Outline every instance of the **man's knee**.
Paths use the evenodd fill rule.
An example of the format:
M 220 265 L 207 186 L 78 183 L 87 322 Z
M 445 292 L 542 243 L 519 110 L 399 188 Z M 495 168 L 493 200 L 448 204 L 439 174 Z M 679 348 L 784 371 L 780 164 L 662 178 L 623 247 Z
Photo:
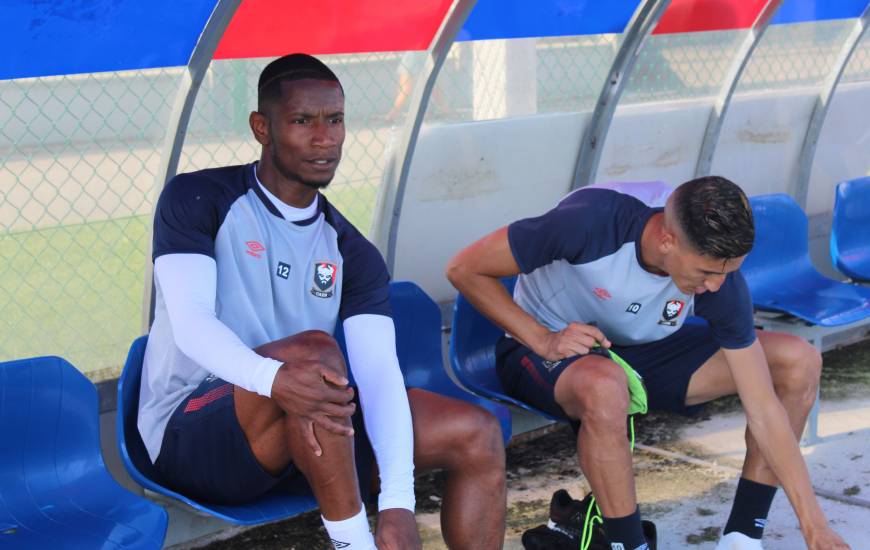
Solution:
M 801 338 L 793 335 L 782 335 L 777 341 L 775 349 L 771 350 L 773 380 L 778 393 L 785 395 L 804 397 L 810 405 L 815 398 L 819 383 L 822 365 L 822 356 L 816 348 Z
M 556 385 L 556 401 L 570 417 L 590 425 L 606 425 L 623 426 L 628 412 L 629 400 L 626 375 L 619 366 L 607 359 L 596 357 L 587 357 L 567 369 L 559 378 Z
M 318 361 L 330 367 L 343 376 L 347 376 L 347 369 L 342 352 L 336 341 L 330 334 L 320 330 L 308 330 L 262 345 L 255 349 L 258 353 L 292 365 L 294 361 Z
M 496 417 L 481 407 L 471 406 L 464 410 L 461 420 L 462 424 L 460 437 L 456 437 L 456 463 L 460 465 L 483 465 L 496 471 L 504 468 L 504 449 L 501 426 Z

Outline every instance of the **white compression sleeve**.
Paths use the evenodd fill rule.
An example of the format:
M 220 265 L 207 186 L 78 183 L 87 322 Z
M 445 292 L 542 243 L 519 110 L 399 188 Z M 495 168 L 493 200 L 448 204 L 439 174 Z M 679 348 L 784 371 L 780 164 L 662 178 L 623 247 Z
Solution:
M 392 319 L 384 315 L 361 314 L 346 319 L 343 324 L 349 361 L 358 389 L 367 434 L 372 445 L 380 472 L 381 490 L 379 497 L 378 509 L 403 508 L 413 512 L 415 505 L 413 469 L 413 432 L 411 414 L 403 378 L 396 354 L 394 325 Z
M 175 342 L 182 353 L 210 372 L 232 384 L 267 397 L 271 396 L 272 383 L 282 362 L 260 356 L 242 342 L 237 335 L 216 317 L 215 309 L 217 272 L 214 259 L 201 254 L 169 254 L 157 257 L 154 264 L 154 275 L 163 297 Z

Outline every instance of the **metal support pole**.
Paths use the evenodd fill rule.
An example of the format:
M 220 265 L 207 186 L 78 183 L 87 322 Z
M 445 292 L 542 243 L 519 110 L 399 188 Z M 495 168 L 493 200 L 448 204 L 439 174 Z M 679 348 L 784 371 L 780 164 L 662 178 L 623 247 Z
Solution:
M 847 64 L 867 30 L 870 19 L 870 5 L 868 5 L 858 20 L 842 46 L 833 69 L 825 81 L 816 102 L 809 121 L 802 148 L 798 161 L 798 168 L 793 189 L 791 194 L 802 208 L 806 208 L 811 173 L 818 140 L 832 99 Z
M 756 47 L 761 40 L 774 15 L 782 4 L 784 0 L 769 0 L 760 12 L 740 46 L 730 66 L 726 80 L 717 97 L 708 121 L 695 169 L 695 178 L 710 174 L 713 158 L 727 111 L 738 83 Z
M 159 167 L 156 174 L 155 200 L 165 185 L 176 173 L 192 110 L 199 90 L 219 42 L 242 0 L 218 0 L 195 46 L 186 69 L 182 74 L 177 95 L 169 119 Z M 153 268 L 148 262 L 145 274 L 142 314 L 142 328 L 144 333 L 149 330 L 153 312 Z M 148 246 L 148 259 L 151 255 L 152 240 L 149 233 Z
M 669 4 L 671 0 L 645 0 L 636 10 L 626 28 L 624 39 L 616 56 L 601 91 L 594 111 L 584 134 L 578 154 L 571 189 L 577 189 L 591 184 L 596 176 L 602 150 L 616 107 L 639 54 L 656 25 Z
M 427 52 L 426 61 L 421 73 L 422 78 L 418 78 L 411 97 L 409 113 L 414 112 L 414 118 L 408 117 L 391 160 L 385 172 L 375 220 L 373 224 L 373 241 L 384 254 L 387 266 L 391 273 L 394 271 L 398 231 L 404 195 L 414 151 L 430 97 L 439 73 L 454 41 L 476 3 L 476 0 L 458 0 L 452 10 L 441 26 Z
M 812 407 L 807 419 L 807 424 L 805 427 L 803 436 L 800 443 L 804 446 L 814 445 L 821 441 L 818 430 L 818 424 L 820 409 L 820 388 L 819 386 Z M 822 352 L 822 335 L 820 334 L 810 340 L 810 342 L 821 355 Z

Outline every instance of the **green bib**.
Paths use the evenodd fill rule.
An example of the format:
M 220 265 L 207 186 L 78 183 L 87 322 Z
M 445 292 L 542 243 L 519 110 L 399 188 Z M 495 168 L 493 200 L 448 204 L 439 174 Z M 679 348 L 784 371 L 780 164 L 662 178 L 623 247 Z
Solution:
M 614 352 L 608 349 L 609 357 L 622 368 L 627 377 L 628 387 L 630 394 L 630 403 L 628 413 L 630 415 L 639 413 L 646 414 L 648 410 L 647 397 L 646 391 L 641 376 L 624 360 Z

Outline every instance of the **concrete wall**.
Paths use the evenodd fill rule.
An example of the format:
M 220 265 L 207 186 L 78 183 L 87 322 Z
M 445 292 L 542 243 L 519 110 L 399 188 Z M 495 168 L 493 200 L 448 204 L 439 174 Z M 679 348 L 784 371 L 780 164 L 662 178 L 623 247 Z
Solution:
M 542 213 L 569 191 L 577 152 L 589 113 L 556 114 L 424 127 L 415 152 L 406 189 L 398 235 L 395 278 L 415 280 L 438 301 L 452 300 L 454 292 L 442 273 L 452 254 L 485 234 L 517 218 Z M 813 90 L 746 94 L 736 97 L 729 110 L 713 164 L 713 172 L 733 179 L 751 195 L 788 191 L 794 180 L 798 157 L 817 92 Z M 636 104 L 618 109 L 604 147 L 597 180 L 635 181 L 662 180 L 675 186 L 693 175 L 698 151 L 712 103 L 701 100 Z M 826 252 L 830 212 L 836 182 L 868 174 L 870 110 L 864 108 L 870 95 L 870 83 L 843 84 L 834 101 L 818 147 L 810 189 L 808 211 L 816 220 L 811 228 L 813 256 L 821 270 L 831 273 Z

